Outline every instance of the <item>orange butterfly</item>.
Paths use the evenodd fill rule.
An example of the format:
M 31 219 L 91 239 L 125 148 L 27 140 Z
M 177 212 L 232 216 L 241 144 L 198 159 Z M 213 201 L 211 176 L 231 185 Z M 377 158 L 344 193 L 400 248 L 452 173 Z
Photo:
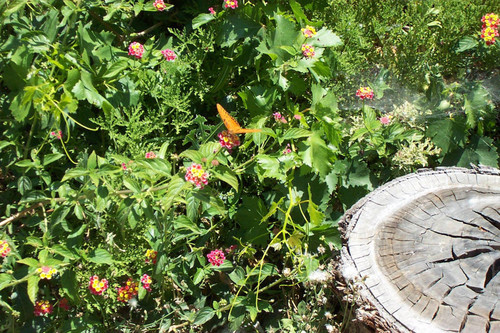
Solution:
M 261 129 L 248 129 L 242 128 L 236 120 L 219 104 L 217 104 L 217 109 L 222 120 L 225 126 L 230 134 L 237 134 L 248 133 L 261 132 Z

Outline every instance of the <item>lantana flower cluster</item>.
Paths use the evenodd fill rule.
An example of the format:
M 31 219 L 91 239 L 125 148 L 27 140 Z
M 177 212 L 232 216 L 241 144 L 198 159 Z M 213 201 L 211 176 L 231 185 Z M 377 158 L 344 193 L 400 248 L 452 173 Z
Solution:
M 6 241 L 2 240 L 0 240 L 0 256 L 2 257 L 6 257 L 11 252 L 11 248 L 10 248 L 8 243 Z
M 89 283 L 89 288 L 92 294 L 97 295 L 102 295 L 108 288 L 108 280 L 103 278 L 104 279 L 99 280 L 99 276 L 95 275 L 90 278 Z
M 307 38 L 310 38 L 317 34 L 317 33 L 314 27 L 307 25 L 306 28 L 302 28 L 301 31 L 303 35 Z
M 153 5 L 158 11 L 162 11 L 166 9 L 166 6 L 163 0 L 155 0 L 153 4 Z
M 147 263 L 151 263 L 156 264 L 157 260 L 157 251 L 156 251 L 149 249 L 146 252 L 146 257 L 145 262 Z
M 169 49 L 164 49 L 166 50 L 162 50 L 161 52 L 163 55 L 165 59 L 165 60 L 170 61 L 174 61 L 177 57 L 177 56 L 173 50 Z
M 118 301 L 124 302 L 124 303 L 129 301 L 131 299 L 138 294 L 139 287 L 137 283 L 132 280 L 134 279 L 130 278 L 129 278 L 124 286 L 117 288 L 118 298 L 117 296 Z
M 51 136 L 56 138 L 58 139 L 62 139 L 62 131 L 60 130 L 56 131 L 58 132 L 54 131 L 50 132 L 50 134 Z
M 50 280 L 54 275 L 58 273 L 57 269 L 49 267 L 50 266 L 44 266 L 42 267 L 37 269 L 36 271 L 40 276 L 41 279 L 48 279 Z
M 141 279 L 142 286 L 148 291 L 151 291 L 151 287 L 152 281 L 151 277 L 147 274 L 143 274 L 142 278 Z
M 303 55 L 303 56 L 307 58 L 311 58 L 315 56 L 315 50 L 313 46 L 307 44 L 303 44 L 301 48 Z
M 143 45 L 137 42 L 132 42 L 129 46 L 129 50 L 128 54 L 134 56 L 138 59 L 141 59 L 143 55 L 144 51 L 144 49 Z
M 240 141 L 238 135 L 234 134 L 231 133 L 225 130 L 218 134 L 220 146 L 227 148 L 228 152 L 229 151 L 233 150 L 231 149 L 240 145 Z
M 34 313 L 35 316 L 44 316 L 49 314 L 53 312 L 53 307 L 49 302 L 48 300 L 40 300 L 35 302 Z
M 214 266 L 220 266 L 224 261 L 226 259 L 223 251 L 219 250 L 214 250 L 207 254 L 208 261 Z
M 151 152 L 147 152 L 145 155 L 145 158 L 148 159 L 153 159 L 157 157 L 157 156 L 154 152 L 150 151 Z
M 189 167 L 188 166 L 187 171 L 185 177 L 186 181 L 193 183 L 195 186 L 201 189 L 206 185 L 208 184 L 208 181 L 209 175 L 203 168 L 200 164 L 194 163 Z
M 284 124 L 288 123 L 287 122 L 286 118 L 280 113 L 279 112 L 275 112 L 274 114 L 273 112 L 273 116 L 276 122 L 286 123 Z
M 374 94 L 373 90 L 369 87 L 361 87 L 357 90 L 356 95 L 356 96 L 360 98 L 361 100 L 368 99 L 373 99 L 374 95 Z
M 67 298 L 62 298 L 59 302 L 58 304 L 59 308 L 63 309 L 64 310 L 69 311 L 71 308 L 70 304 Z
M 224 6 L 225 8 L 229 8 L 233 9 L 238 8 L 238 1 L 236 0 L 224 0 Z
M 481 37 L 485 42 L 487 46 L 495 44 L 495 37 L 499 37 L 498 27 L 500 20 L 498 15 L 494 13 L 490 13 L 483 16 L 481 20 L 483 23 L 481 33 Z
M 137 42 L 132 42 L 129 46 L 128 50 L 129 50 L 128 54 L 132 56 L 134 56 L 138 59 L 142 59 L 142 57 L 144 53 L 144 47 L 141 43 Z M 161 51 L 162 54 L 167 61 L 174 61 L 177 57 L 176 52 L 170 49 L 166 49 Z

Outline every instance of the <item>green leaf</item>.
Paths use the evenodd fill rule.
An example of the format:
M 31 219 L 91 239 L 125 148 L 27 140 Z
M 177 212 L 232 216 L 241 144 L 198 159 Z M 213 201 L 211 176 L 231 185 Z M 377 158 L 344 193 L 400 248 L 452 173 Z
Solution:
M 308 187 L 308 191 L 309 197 L 307 210 L 309 214 L 310 219 L 310 223 L 317 226 L 321 224 L 323 222 L 324 218 L 324 214 L 318 210 L 318 205 L 315 204 L 312 200 L 311 189 L 309 185 Z
M 256 160 L 258 165 L 261 170 L 259 170 L 259 178 L 274 178 L 281 181 L 286 181 L 286 173 L 281 170 L 280 162 L 278 158 L 262 154 L 256 155 Z
M 26 102 L 25 99 L 25 93 L 24 91 L 20 91 L 12 100 L 11 104 L 10 104 L 9 108 L 12 114 L 16 121 L 20 122 L 24 120 L 28 115 L 31 108 L 31 103 L 30 101 Z
M 303 159 L 304 163 L 309 166 L 314 170 L 318 172 L 322 178 L 326 176 L 331 170 L 331 165 L 329 160 L 331 152 L 326 145 L 324 141 L 317 132 L 314 132 L 312 136 L 310 136 L 306 142 L 306 149 L 299 153 Z
M 179 175 L 174 175 L 176 176 L 173 176 L 169 184 L 168 189 L 166 193 L 163 197 L 162 199 L 163 209 L 168 210 L 174 202 L 178 200 L 180 194 L 184 188 L 189 186 L 189 184 L 182 179 Z
M 39 275 L 35 274 L 35 275 L 30 276 L 27 281 L 27 293 L 32 303 L 35 304 L 37 297 L 39 287 L 38 286 L 40 279 Z
M 309 44 L 316 47 L 333 47 L 342 45 L 342 42 L 340 38 L 334 33 L 330 30 L 326 28 L 323 28 L 317 32 L 317 34 L 308 40 L 308 44 Z
M 66 172 L 64 176 L 61 181 L 63 181 L 63 182 L 69 179 L 76 178 L 82 176 L 86 176 L 89 174 L 89 170 L 85 169 L 81 167 L 76 167 L 76 168 L 68 170 Z
M 130 178 L 124 178 L 123 181 L 124 186 L 136 194 L 140 193 L 141 192 L 141 188 L 139 183 L 135 180 Z
M 220 180 L 225 182 L 235 189 L 236 192 L 238 192 L 238 179 L 234 171 L 227 167 L 222 165 L 221 165 L 216 169 L 218 170 L 212 170 L 213 175 Z
M 238 266 L 229 274 L 228 275 L 231 280 L 232 281 L 237 285 L 241 286 L 245 284 L 245 276 L 246 278 L 245 272 L 242 268 Z
M 19 263 L 27 265 L 30 267 L 32 267 L 36 268 L 36 267 L 40 266 L 40 265 L 39 261 L 33 258 L 24 258 L 17 261 L 17 263 Z
M 201 268 L 197 268 L 196 274 L 195 272 L 193 279 L 193 283 L 196 285 L 198 285 L 202 282 L 206 275 L 206 271 L 205 270 Z
M 65 156 L 64 154 L 56 153 L 54 154 L 50 154 L 44 155 L 43 160 L 43 166 L 45 166 L 54 162 L 58 160 L 64 156 Z
M 89 254 L 89 256 L 88 260 L 97 264 L 105 264 L 109 265 L 113 264 L 113 261 L 112 256 L 107 250 L 99 248 L 97 248 Z
M 268 232 L 267 231 L 267 223 L 262 223 L 262 221 L 268 211 L 263 201 L 259 198 L 247 196 L 242 196 L 242 202 L 233 218 L 240 227 L 240 229 L 235 231 L 236 237 L 241 237 L 243 242 L 250 242 L 255 245 L 263 245 L 267 243 Z
M 41 248 L 43 245 L 43 243 L 41 239 L 37 237 L 33 236 L 28 236 L 26 239 L 26 244 L 30 245 L 36 248 Z
M 17 182 L 18 191 L 23 195 L 32 189 L 32 183 L 29 177 L 25 176 L 20 176 Z
M 6 2 L 7 6 L 1 15 L 4 18 L 9 16 L 14 13 L 19 11 L 29 0 L 12 0 Z
M 477 38 L 473 38 L 473 37 L 468 36 L 463 38 L 459 41 L 457 49 L 454 51 L 457 53 L 465 52 L 466 51 L 475 48 L 479 44 Z
M 68 298 L 75 304 L 78 300 L 78 284 L 76 276 L 76 273 L 71 270 L 65 270 L 61 278 L 61 285 L 62 289 Z
M 192 20 L 192 26 L 193 30 L 198 28 L 203 25 L 215 19 L 216 15 L 204 13 L 202 14 L 200 14 Z
M 286 140 L 302 138 L 303 137 L 308 137 L 313 134 L 312 133 L 311 131 L 305 129 L 299 128 L 289 128 L 278 141 L 281 143 Z
M 4 289 L 6 285 L 10 283 L 10 282 L 14 280 L 14 278 L 12 275 L 3 273 L 1 274 L 0 275 L 0 290 Z
M 431 123 L 427 129 L 426 134 L 427 136 L 431 137 L 433 143 L 437 146 L 442 149 L 443 156 L 456 149 L 464 147 L 467 135 L 467 129 L 465 125 L 462 117 L 459 118 L 451 119 L 448 118 L 441 120 L 436 121 Z
M 76 254 L 71 251 L 66 247 L 62 245 L 58 244 L 55 244 L 51 249 L 52 252 L 70 260 L 75 260 L 80 258 L 80 256 Z
M 208 307 L 203 307 L 202 309 L 198 310 L 195 318 L 192 324 L 193 325 L 201 325 L 207 322 L 214 317 L 215 313 L 215 312 L 212 308 Z
M 122 59 L 115 62 L 110 66 L 108 68 L 104 74 L 103 74 L 102 78 L 107 79 L 112 79 L 116 78 L 121 75 L 124 75 L 124 71 L 128 68 L 129 64 L 128 60 L 124 59 Z

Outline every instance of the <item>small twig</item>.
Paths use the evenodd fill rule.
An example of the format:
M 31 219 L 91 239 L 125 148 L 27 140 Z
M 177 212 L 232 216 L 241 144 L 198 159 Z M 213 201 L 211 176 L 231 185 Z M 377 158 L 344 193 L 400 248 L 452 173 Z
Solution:
M 184 322 L 184 323 L 177 325 L 170 326 L 169 330 L 167 331 L 170 332 L 177 332 L 177 328 L 181 328 L 186 326 L 190 324 L 190 322 Z
M 163 22 L 160 22 L 140 32 L 130 34 L 130 37 L 140 37 L 145 35 L 151 31 L 155 29 L 163 24 Z

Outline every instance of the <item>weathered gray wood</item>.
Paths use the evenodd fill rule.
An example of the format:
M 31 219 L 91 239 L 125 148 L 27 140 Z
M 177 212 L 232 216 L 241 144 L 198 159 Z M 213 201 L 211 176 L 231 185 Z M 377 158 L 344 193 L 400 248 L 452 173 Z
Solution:
M 361 200 L 346 213 L 341 222 L 345 245 L 342 251 L 342 275 L 358 289 L 363 300 L 376 307 L 379 316 L 402 332 L 500 332 L 500 170 L 478 167 L 474 169 L 452 168 L 441 168 L 437 170 L 426 170 L 399 178 L 379 188 Z

